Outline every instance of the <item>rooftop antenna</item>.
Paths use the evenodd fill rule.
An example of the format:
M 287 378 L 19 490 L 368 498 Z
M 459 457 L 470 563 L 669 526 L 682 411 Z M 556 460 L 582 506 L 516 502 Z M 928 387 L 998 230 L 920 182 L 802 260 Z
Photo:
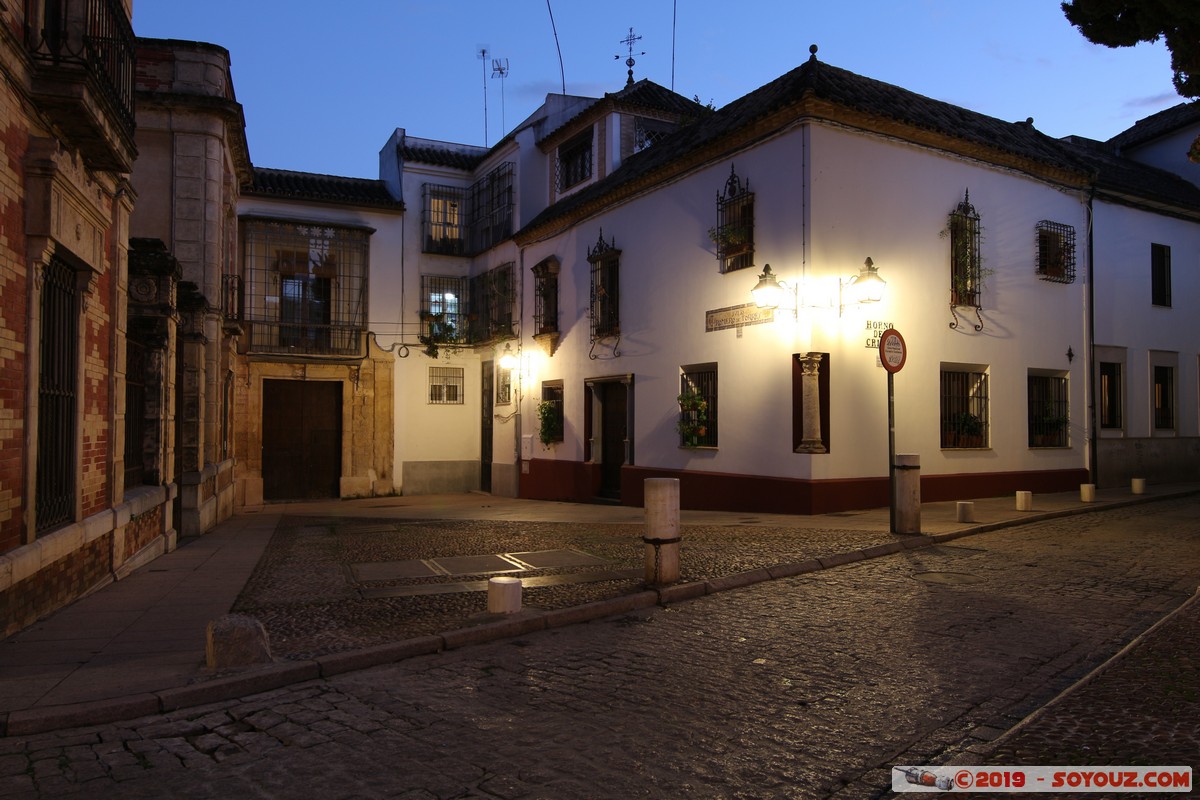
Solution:
M 477 45 L 476 52 L 476 57 L 483 61 L 483 87 L 484 129 L 484 146 L 488 147 L 487 98 L 487 64 L 488 52 L 487 45 Z
M 626 86 L 630 86 L 634 83 L 633 74 L 633 69 L 635 62 L 633 49 L 636 42 L 642 39 L 642 37 L 634 35 L 632 26 L 630 26 L 628 36 L 619 41 L 628 46 L 628 56 L 625 62 L 628 68 L 628 76 Z M 640 55 L 645 55 L 644 51 L 637 54 Z M 619 59 L 619 54 L 613 57 Z
M 505 113 L 504 82 L 509 70 L 509 62 L 507 58 L 492 58 L 492 78 L 501 78 L 502 102 L 502 137 L 507 131 Z
M 550 30 L 554 31 L 554 49 L 558 50 L 558 74 L 562 76 L 563 95 L 567 94 L 567 72 L 563 69 L 562 48 L 558 42 L 558 28 L 554 23 L 554 9 L 550 7 L 550 0 L 546 0 L 546 10 L 550 12 Z

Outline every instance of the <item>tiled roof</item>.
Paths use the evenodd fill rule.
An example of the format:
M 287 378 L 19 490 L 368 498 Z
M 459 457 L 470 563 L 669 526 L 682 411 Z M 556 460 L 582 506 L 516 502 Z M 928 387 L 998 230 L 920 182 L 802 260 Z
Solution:
M 486 154 L 468 154 L 453 149 L 424 146 L 417 147 L 401 145 L 399 149 L 400 158 L 405 162 L 418 162 L 431 165 L 455 168 L 470 171 L 475 169 L 484 159 Z
M 1153 203 L 1163 203 L 1178 207 L 1190 208 L 1200 214 L 1200 187 L 1177 175 L 1118 155 L 1110 144 L 1074 138 L 1072 142 L 1074 155 L 1086 165 L 1091 173 L 1094 186 L 1102 193 L 1111 193 L 1136 198 Z
M 618 107 L 624 109 L 646 109 L 679 116 L 687 122 L 709 114 L 709 109 L 647 79 L 643 79 L 614 93 L 608 93 L 588 104 L 580 111 L 551 131 L 547 131 L 542 140 L 550 139 L 555 132 L 575 127 L 576 122 L 594 112 L 597 107 L 604 105 Z
M 252 185 L 244 190 L 244 195 L 375 207 L 384 209 L 403 210 L 403 202 L 393 197 L 381 180 L 343 177 L 294 171 L 255 167 Z
M 1128 129 L 1110 139 L 1107 143 L 1118 151 L 1145 143 L 1174 132 L 1180 128 L 1200 122 L 1200 100 L 1180 104 L 1140 120 Z
M 960 141 L 978 152 L 1027 164 L 1040 164 L 1062 175 L 1073 175 L 1081 185 L 1096 172 L 1115 190 L 1136 194 L 1149 191 L 1161 197 L 1164 192 L 1178 201 L 1197 205 L 1198 190 L 1188 182 L 1163 172 L 1080 148 L 1041 133 L 1029 122 L 1003 121 L 820 62 L 815 57 L 777 79 L 681 129 L 654 146 L 628 158 L 612 174 L 549 207 L 522 229 L 527 232 L 588 206 L 605 202 L 609 195 L 619 198 L 622 187 L 632 187 L 657 171 L 671 168 L 672 162 L 683 162 L 693 153 L 710 153 L 719 158 L 721 140 L 753 127 L 756 122 L 811 100 L 826 114 L 841 109 L 890 127 L 901 136 L 926 132 L 946 141 Z

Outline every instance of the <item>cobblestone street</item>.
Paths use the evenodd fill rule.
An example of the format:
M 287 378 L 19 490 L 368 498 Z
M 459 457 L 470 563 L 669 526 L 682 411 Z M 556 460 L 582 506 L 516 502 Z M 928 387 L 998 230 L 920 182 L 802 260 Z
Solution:
M 630 798 L 635 797 L 854 798 L 890 796 L 892 764 L 982 763 L 977 753 L 1193 595 L 1200 580 L 1200 499 L 1191 497 L 1019 526 L 609 619 L 421 657 L 229 702 L 91 728 L 0 739 L 0 798 Z M 1000 754 L 1020 755 L 1026 764 L 1037 762 L 1039 738 L 1031 733 Z M 1200 766 L 1194 738 L 1169 753 L 1175 762 Z M 1104 734 L 1098 730 L 1090 751 L 1104 764 Z

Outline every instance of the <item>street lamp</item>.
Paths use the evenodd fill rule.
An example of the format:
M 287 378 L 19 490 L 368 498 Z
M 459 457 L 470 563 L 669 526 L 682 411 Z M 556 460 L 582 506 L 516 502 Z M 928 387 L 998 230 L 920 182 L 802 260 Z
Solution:
M 511 370 L 515 368 L 518 364 L 517 357 L 513 354 L 510 343 L 506 343 L 504 352 L 499 359 L 499 365 L 502 369 Z
M 759 308 L 770 309 L 775 309 L 784 305 L 787 294 L 792 294 L 792 302 L 790 308 L 795 314 L 798 303 L 798 287 L 794 287 L 785 282 L 778 281 L 769 264 L 765 264 L 764 269 L 751 293 L 755 303 Z
M 843 313 L 848 303 L 861 304 L 867 304 L 879 302 L 882 298 L 886 287 L 886 281 L 879 275 L 872 259 L 868 257 L 858 275 L 854 276 L 843 282 L 839 282 L 839 317 Z

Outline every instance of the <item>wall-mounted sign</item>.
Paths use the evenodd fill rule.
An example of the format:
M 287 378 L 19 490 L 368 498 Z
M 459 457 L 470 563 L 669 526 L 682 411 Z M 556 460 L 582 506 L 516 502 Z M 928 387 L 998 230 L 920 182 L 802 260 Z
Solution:
M 710 332 L 772 322 L 774 318 L 774 310 L 769 308 L 761 308 L 753 303 L 706 311 L 706 332 Z
M 865 349 L 878 349 L 880 337 L 884 331 L 893 329 L 893 323 L 867 320 L 865 324 Z

